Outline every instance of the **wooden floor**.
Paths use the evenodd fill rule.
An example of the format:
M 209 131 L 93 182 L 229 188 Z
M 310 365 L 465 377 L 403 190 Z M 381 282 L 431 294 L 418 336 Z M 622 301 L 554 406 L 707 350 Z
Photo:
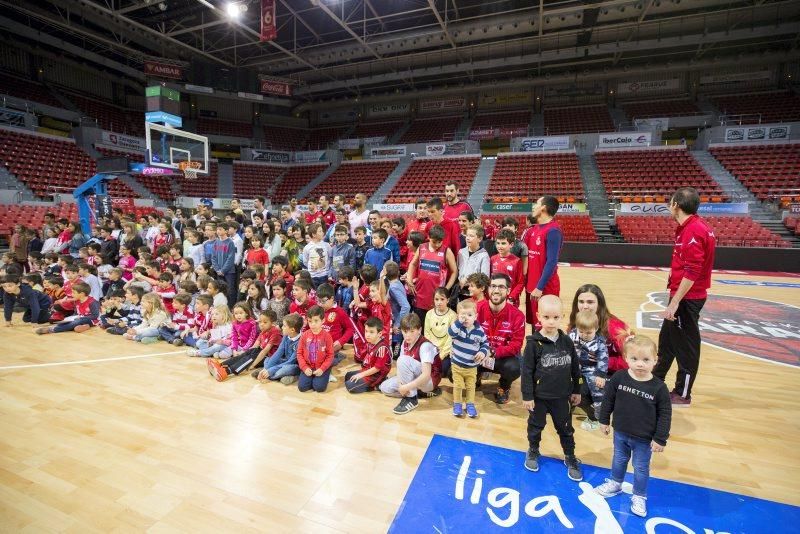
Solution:
M 11 532 L 40 531 L 95 532 L 135 531 L 248 532 L 384 532 L 391 522 L 433 432 L 521 450 L 527 447 L 518 380 L 509 404 L 498 408 L 491 400 L 493 381 L 478 395 L 479 420 L 462 420 L 451 417 L 449 382 L 442 397 L 423 402 L 417 411 L 399 418 L 390 411 L 397 401 L 377 394 L 349 395 L 340 381 L 323 394 L 299 393 L 294 385 L 260 384 L 246 375 L 218 384 L 208 374 L 203 360 L 190 359 L 164 343 L 144 346 L 96 331 L 36 337 L 28 327 L 0 328 L 4 349 L 0 367 L 0 530 Z M 800 505 L 800 410 L 797 405 L 800 370 L 753 359 L 705 345 L 692 408 L 674 414 L 671 440 L 664 454 L 654 456 L 653 476 Z M 561 269 L 563 295 L 567 301 L 580 283 L 593 282 L 604 288 L 612 310 L 631 324 L 647 293 L 664 290 L 666 273 L 568 267 Z M 577 429 L 577 453 L 586 464 L 610 465 L 611 438 Z M 716 285 L 715 293 L 754 297 L 800 306 L 800 289 Z M 561 451 L 554 431 L 544 433 L 543 454 L 555 456 Z M 726 279 L 754 279 L 746 276 L 719 275 Z M 336 371 L 340 378 L 350 366 L 343 364 Z M 768 280 L 797 282 L 797 278 Z

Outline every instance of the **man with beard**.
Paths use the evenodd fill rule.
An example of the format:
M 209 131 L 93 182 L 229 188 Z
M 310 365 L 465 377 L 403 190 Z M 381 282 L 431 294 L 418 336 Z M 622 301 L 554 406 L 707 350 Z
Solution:
M 340 194 L 336 194 L 333 199 L 333 210 L 338 213 L 339 209 L 347 211 L 345 205 L 344 196 Z
M 500 375 L 498 387 L 495 393 L 495 403 L 506 404 L 509 399 L 509 391 L 513 382 L 521 376 L 521 354 L 523 342 L 525 338 L 525 316 L 519 309 L 508 301 L 511 284 L 509 277 L 503 273 L 495 273 L 490 277 L 489 299 L 478 302 L 476 322 L 480 324 L 489 341 L 491 354 L 482 358 L 478 357 L 475 361 L 480 364 L 487 358 L 494 358 L 494 364 L 491 369 L 480 366 L 478 373 L 489 371 Z
M 333 225 L 336 221 L 336 216 L 335 212 L 331 207 L 326 195 L 321 195 L 319 198 L 319 210 L 320 216 L 326 227 Z
M 552 295 L 559 296 L 560 290 L 560 282 L 558 274 L 558 259 L 563 241 L 563 235 L 559 224 L 553 220 L 559 206 L 558 200 L 552 196 L 543 196 L 537 200 L 532 209 L 532 216 L 536 219 L 536 224 L 530 227 L 525 235 L 525 244 L 528 249 L 528 263 L 526 289 L 526 314 L 527 322 L 533 326 L 535 331 L 540 329 L 537 317 L 537 307 L 538 299 L 543 295 Z
M 445 188 L 445 194 L 446 204 L 444 208 L 444 218 L 457 223 L 460 215 L 465 211 L 472 213 L 474 213 L 474 211 L 469 203 L 459 198 L 459 190 L 458 186 L 455 182 L 451 181 L 446 183 Z
M 270 212 L 266 209 L 265 205 L 266 199 L 262 196 L 257 196 L 254 200 L 254 208 L 250 214 L 251 222 L 255 214 L 261 214 L 263 222 L 271 218 Z
M 354 206 L 348 217 L 350 225 L 350 233 L 352 238 L 355 238 L 355 229 L 358 227 L 368 227 L 368 222 L 369 212 L 366 208 L 366 204 L 367 198 L 362 192 L 355 195 Z

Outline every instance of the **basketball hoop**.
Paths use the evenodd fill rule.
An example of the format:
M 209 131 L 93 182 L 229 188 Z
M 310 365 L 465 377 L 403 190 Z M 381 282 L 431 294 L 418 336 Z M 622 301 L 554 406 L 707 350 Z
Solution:
M 184 175 L 187 180 L 194 180 L 197 178 L 199 169 L 202 167 L 202 163 L 198 161 L 184 161 L 177 164 L 180 170 Z

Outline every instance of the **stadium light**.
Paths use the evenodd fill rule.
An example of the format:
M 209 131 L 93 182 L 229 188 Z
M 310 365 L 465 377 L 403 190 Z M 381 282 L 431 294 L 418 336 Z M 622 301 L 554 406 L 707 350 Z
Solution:
M 239 17 L 247 8 L 244 4 L 237 2 L 231 2 L 226 5 L 226 11 L 229 17 L 233 19 L 238 19 Z

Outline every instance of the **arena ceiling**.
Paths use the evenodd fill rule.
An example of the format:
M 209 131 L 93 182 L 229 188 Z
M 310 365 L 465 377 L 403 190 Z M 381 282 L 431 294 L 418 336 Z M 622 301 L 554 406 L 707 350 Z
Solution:
M 555 73 L 661 65 L 712 59 L 731 62 L 753 54 L 797 53 L 800 42 L 800 2 L 793 0 L 276 0 L 278 37 L 274 42 L 259 43 L 260 0 L 40 0 L 36 2 L 0 1 L 4 8 L 0 25 L 5 31 L 31 41 L 43 33 L 127 66 L 138 67 L 147 58 L 158 57 L 180 62 L 200 60 L 229 69 L 252 69 L 260 74 L 293 81 L 297 97 L 308 99 L 414 91 L 435 87 L 474 85 Z M 240 15 L 232 19 L 226 6 L 235 3 Z

